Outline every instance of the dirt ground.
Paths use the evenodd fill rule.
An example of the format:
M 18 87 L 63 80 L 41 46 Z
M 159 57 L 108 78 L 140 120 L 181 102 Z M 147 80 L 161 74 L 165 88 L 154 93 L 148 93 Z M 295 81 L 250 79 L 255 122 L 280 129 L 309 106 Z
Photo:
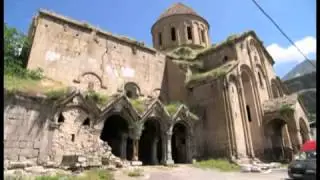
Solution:
M 221 172 L 217 170 L 208 169 L 208 170 L 196 168 L 189 165 L 180 165 L 177 167 L 151 166 L 145 166 L 139 167 L 143 169 L 143 176 L 139 177 L 128 177 L 128 170 L 123 170 L 115 172 L 115 179 L 118 180 L 201 180 L 199 179 L 208 180 L 284 180 L 288 178 L 287 172 L 285 169 L 279 170 L 274 170 L 268 173 L 253 173 L 231 172 Z

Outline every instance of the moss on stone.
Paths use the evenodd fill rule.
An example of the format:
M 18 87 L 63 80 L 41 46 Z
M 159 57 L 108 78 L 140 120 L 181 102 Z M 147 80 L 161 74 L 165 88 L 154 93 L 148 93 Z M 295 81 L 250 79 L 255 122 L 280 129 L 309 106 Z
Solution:
M 144 112 L 146 107 L 144 101 L 140 99 L 131 99 L 129 100 L 131 104 L 137 111 L 137 112 L 142 113 Z
M 229 71 L 233 66 L 234 68 L 234 64 L 230 63 L 226 63 L 228 64 L 221 65 L 221 66 L 206 72 L 202 73 L 196 73 L 190 76 L 190 78 L 186 80 L 186 84 L 190 84 L 205 81 L 212 80 L 222 76 L 225 76 Z
M 166 105 L 165 106 L 166 110 L 168 111 L 169 115 L 172 115 L 177 112 L 178 109 L 181 105 L 181 103 L 177 102 L 172 102 L 174 103 L 170 103 Z
M 57 100 L 61 98 L 66 97 L 66 96 L 68 93 L 68 89 L 66 88 L 62 88 L 58 89 L 50 90 L 44 93 L 47 97 L 49 99 L 53 100 Z
M 92 100 L 99 105 L 103 105 L 107 104 L 110 100 L 111 99 L 110 97 L 99 93 L 94 91 L 88 91 L 87 96 L 86 94 L 86 98 L 88 98 Z
M 294 112 L 294 107 L 293 109 L 292 105 L 288 104 L 282 104 L 280 107 L 279 111 L 281 115 L 283 115 Z

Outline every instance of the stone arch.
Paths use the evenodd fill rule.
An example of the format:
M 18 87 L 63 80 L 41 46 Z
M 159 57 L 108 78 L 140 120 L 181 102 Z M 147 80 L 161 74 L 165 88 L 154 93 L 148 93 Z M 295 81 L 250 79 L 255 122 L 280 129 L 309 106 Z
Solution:
M 241 68 L 241 74 L 240 72 L 242 87 L 243 85 L 243 90 L 242 90 L 244 97 L 243 102 L 244 108 L 244 112 L 246 119 L 247 123 L 249 124 L 249 128 L 251 132 L 252 141 L 254 151 L 255 151 L 257 155 L 261 144 L 261 140 L 259 134 L 258 136 L 259 132 L 260 134 L 258 109 L 256 100 L 255 95 L 255 90 L 256 88 L 255 83 L 254 76 L 250 68 L 246 65 L 242 65 Z
M 246 146 L 245 142 L 246 142 L 244 129 L 245 129 L 243 122 L 240 105 L 240 101 L 238 91 L 238 83 L 236 78 L 234 75 L 230 75 L 232 76 L 229 76 L 229 84 L 228 88 L 230 100 L 232 118 L 233 130 L 235 135 L 234 136 L 236 145 L 236 149 L 238 157 L 238 158 L 246 156 L 247 149 Z
M 163 161 L 164 155 L 163 147 L 164 141 L 162 137 L 163 131 L 163 129 L 161 125 L 160 119 L 156 117 L 148 117 L 144 123 L 144 128 L 141 135 L 139 143 L 139 160 L 141 160 L 142 161 L 144 165 L 157 165 Z
M 191 147 L 191 136 L 192 132 L 190 126 L 188 122 L 184 120 L 179 120 L 174 123 L 172 127 L 172 138 L 171 142 L 172 152 L 172 157 L 175 163 L 190 163 L 191 161 L 190 155 Z
M 302 118 L 300 118 L 299 121 L 299 127 L 301 136 L 302 144 L 309 140 L 310 140 L 309 131 L 308 125 L 307 125 L 306 121 Z
M 286 149 L 284 139 L 286 135 L 285 132 L 286 121 L 282 119 L 278 118 L 271 120 L 264 125 L 265 128 L 264 129 L 265 135 L 267 139 L 267 143 L 269 144 L 269 148 L 266 149 L 266 156 L 267 154 L 269 160 L 275 161 L 284 160 L 285 156 L 285 151 Z
M 112 153 L 116 156 L 120 157 L 121 159 L 125 159 L 130 160 L 132 157 L 132 141 L 129 137 L 129 127 L 130 121 L 128 120 L 120 114 L 118 113 L 111 113 L 106 119 L 104 123 L 104 125 L 100 135 L 100 139 L 107 142 L 112 149 Z
M 92 72 L 84 72 L 86 73 L 82 73 L 74 82 L 79 83 L 82 85 L 84 89 L 91 90 L 99 90 L 100 88 L 105 89 L 107 88 L 103 85 L 103 81 L 102 80 L 96 73 Z
M 141 95 L 140 87 L 135 83 L 133 82 L 127 82 L 126 84 L 125 82 L 124 89 L 125 93 L 128 98 L 136 99 L 137 98 Z

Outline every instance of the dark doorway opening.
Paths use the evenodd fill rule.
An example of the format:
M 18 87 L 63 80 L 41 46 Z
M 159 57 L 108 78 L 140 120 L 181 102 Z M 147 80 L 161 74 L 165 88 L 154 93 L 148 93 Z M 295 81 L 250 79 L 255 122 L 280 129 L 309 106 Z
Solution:
M 178 123 L 174 125 L 172 137 L 172 142 L 171 140 L 172 146 L 172 157 L 175 163 L 188 163 L 187 152 L 187 129 L 185 125 L 181 123 Z
M 144 165 L 156 165 L 161 163 L 162 157 L 162 141 L 161 137 L 160 124 L 158 120 L 156 119 L 150 119 L 145 122 L 144 127 L 139 143 L 139 160 L 143 162 Z
M 119 115 L 112 115 L 105 121 L 104 126 L 102 132 L 100 136 L 100 139 L 107 142 L 110 147 L 112 148 L 112 152 L 115 156 L 120 157 L 120 158 L 130 160 L 130 155 L 132 158 L 132 141 L 128 136 L 128 125 L 126 120 L 124 119 Z

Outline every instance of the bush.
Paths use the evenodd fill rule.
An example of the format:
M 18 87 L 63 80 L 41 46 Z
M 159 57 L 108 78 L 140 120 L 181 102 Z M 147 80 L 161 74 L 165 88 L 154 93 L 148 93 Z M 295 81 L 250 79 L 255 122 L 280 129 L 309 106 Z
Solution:
M 139 168 L 135 168 L 134 170 L 128 172 L 128 176 L 133 177 L 138 177 L 143 176 L 143 170 Z

